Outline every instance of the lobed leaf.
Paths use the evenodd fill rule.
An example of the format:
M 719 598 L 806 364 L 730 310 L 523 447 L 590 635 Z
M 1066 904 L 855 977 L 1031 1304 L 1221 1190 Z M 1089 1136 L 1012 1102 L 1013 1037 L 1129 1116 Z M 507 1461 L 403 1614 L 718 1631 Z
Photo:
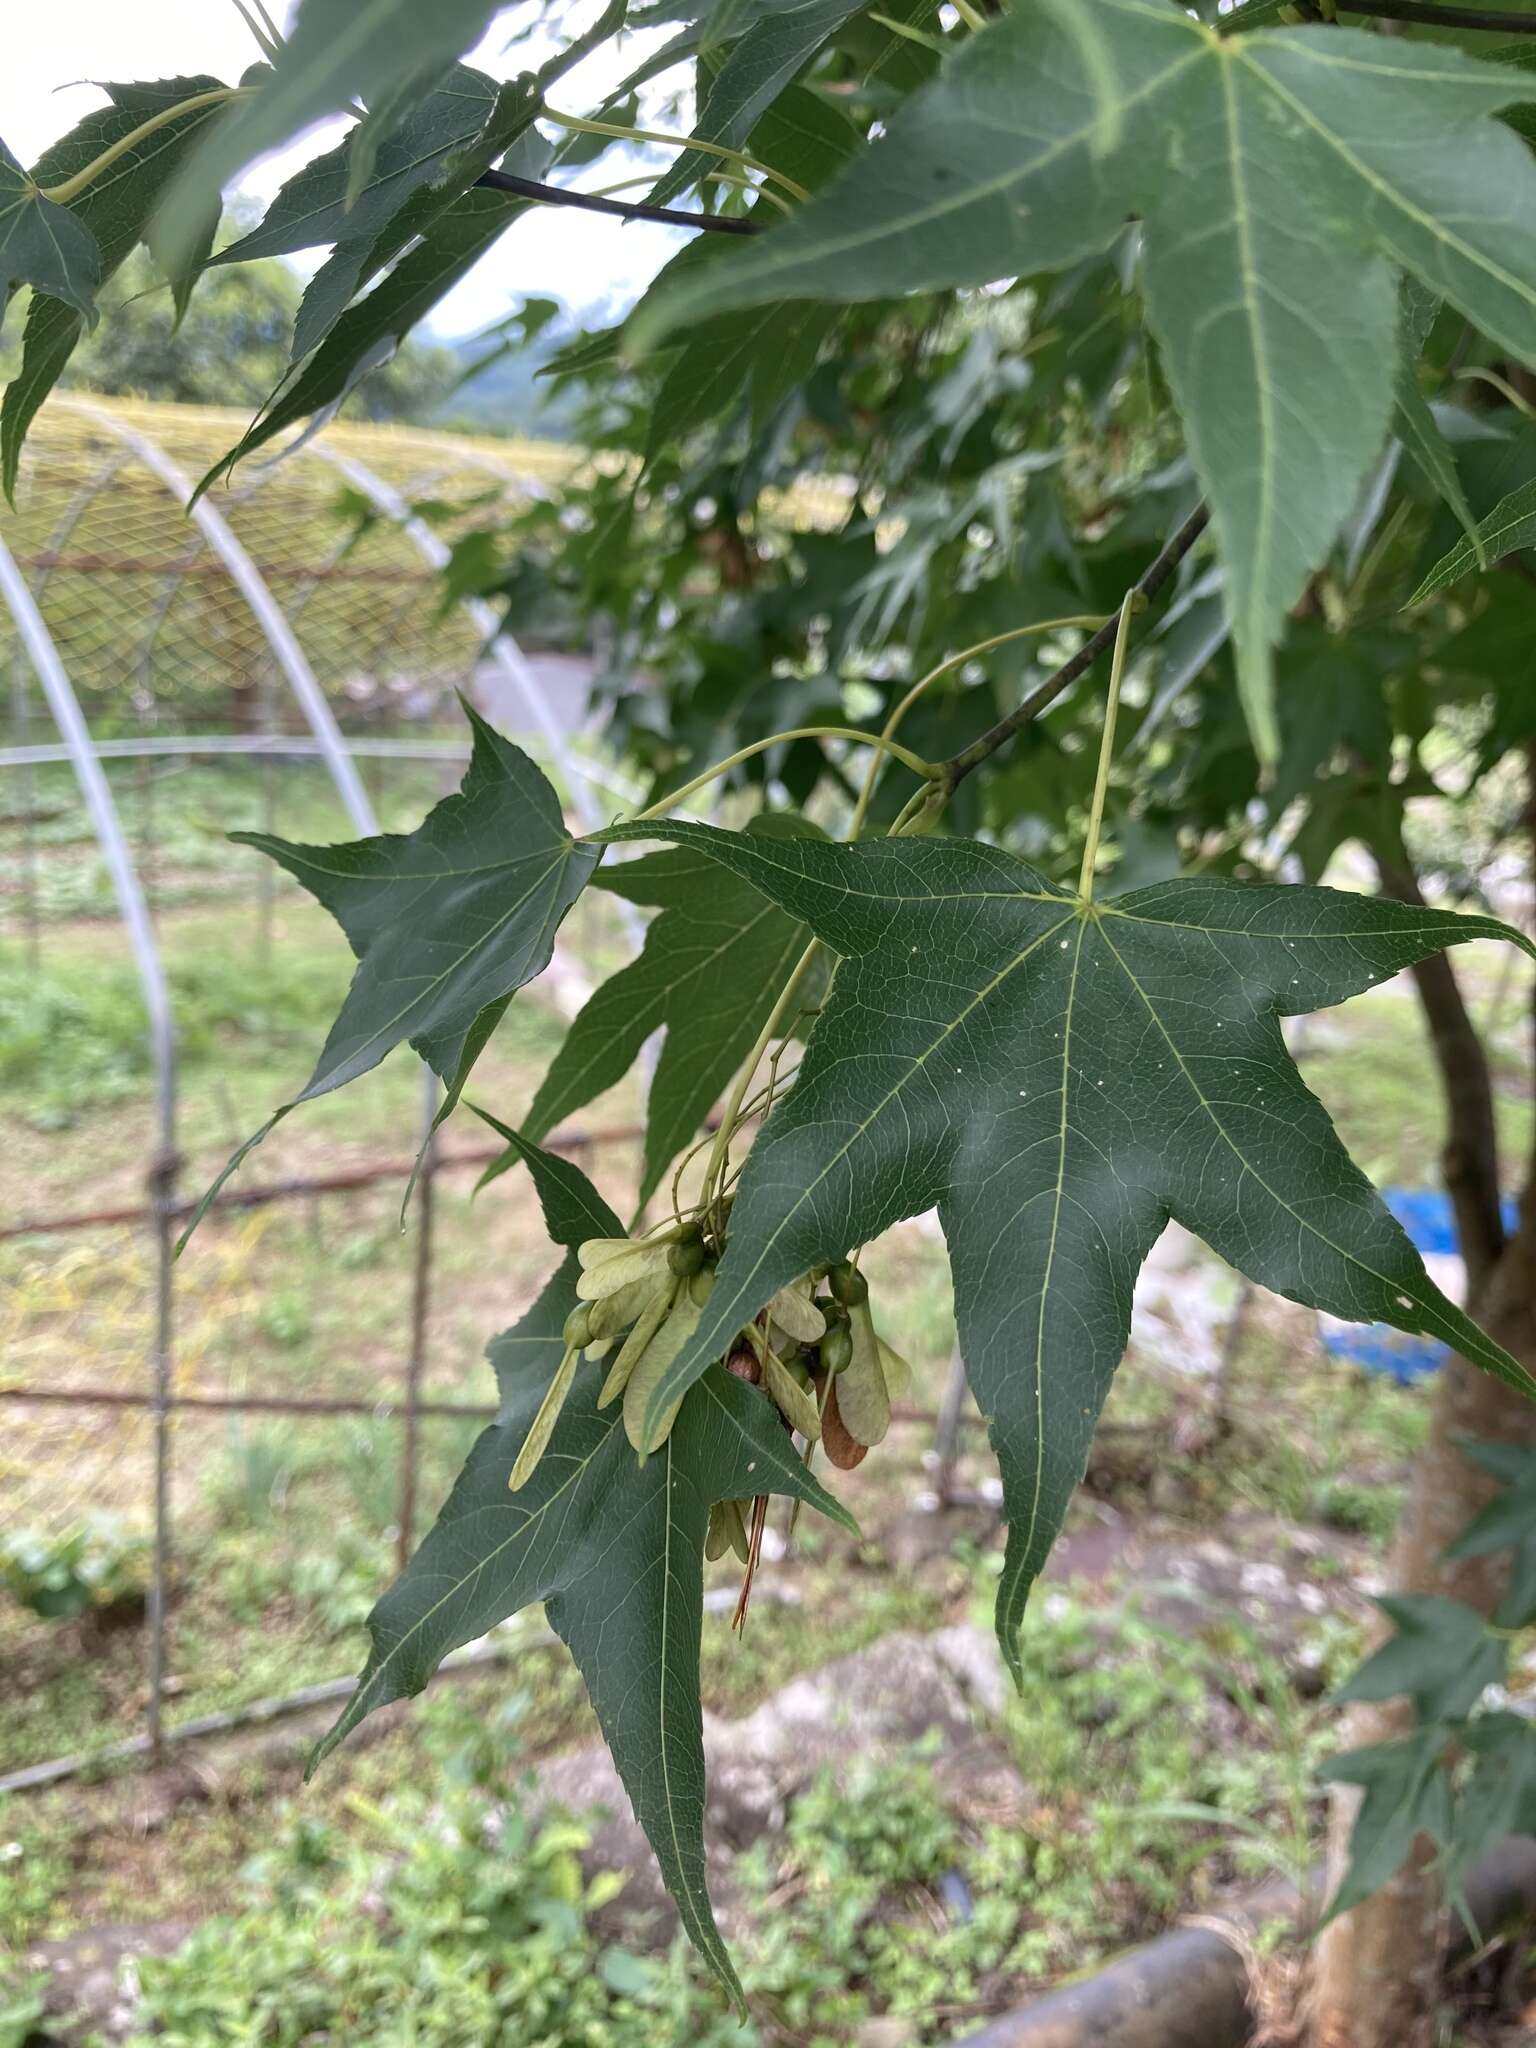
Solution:
M 95 292 L 100 275 L 100 253 L 94 238 L 74 214 L 44 197 L 9 149 L 0 141 L 0 321 L 12 294 L 26 284 L 71 306 L 77 318 L 95 320 Z
M 1022 1609 L 1085 1465 L 1097 1417 L 1128 1338 L 1134 1276 L 1171 1216 L 1256 1282 L 1315 1309 L 1433 1335 L 1528 1395 L 1536 1381 L 1435 1286 L 1415 1248 L 1350 1158 L 1286 1052 L 1279 1019 L 1336 1003 L 1445 946 L 1484 936 L 1505 937 L 1536 957 L 1533 943 L 1491 918 L 1432 911 L 1315 888 L 1181 879 L 1086 907 L 1004 850 L 969 841 L 900 839 L 847 846 L 796 840 L 770 847 L 703 824 L 616 825 L 606 839 L 660 836 L 707 853 L 806 924 L 841 959 L 790 1095 L 776 1107 L 749 1154 L 737 1192 L 729 1242 L 699 1334 L 652 1397 L 656 1416 L 785 1283 L 935 1205 L 951 1250 L 961 1352 L 1002 1469 L 1010 1530 L 996 1618 L 1005 1655 L 1016 1672 Z
M 1319 1774 L 1323 1780 L 1360 1786 L 1363 1795 L 1351 1836 L 1349 1867 L 1329 1904 L 1324 1924 L 1348 1911 L 1390 1881 L 1406 1859 L 1418 1834 L 1425 1833 L 1442 1842 L 1449 1838 L 1452 1827 L 1450 1783 L 1442 1764 L 1447 1739 L 1443 1728 L 1427 1728 L 1406 1739 L 1354 1750 L 1324 1762 Z
M 636 345 L 672 325 L 789 296 L 849 302 L 920 288 L 972 285 L 1066 266 L 1108 248 L 1130 213 L 1142 217 L 1146 303 L 1221 544 L 1244 706 L 1261 758 L 1277 753 L 1271 649 L 1306 578 L 1334 540 L 1388 426 L 1397 356 L 1395 269 L 1407 269 L 1522 361 L 1536 360 L 1536 169 L 1524 144 L 1493 116 L 1529 91 L 1520 73 L 1440 45 L 1396 44 L 1354 29 L 1266 29 L 1229 37 L 1156 0 L 1079 0 L 1086 19 L 1068 30 L 1056 8 L 1018 7 L 959 47 L 939 76 L 893 116 L 886 136 L 790 223 L 640 310 Z
M 551 56 L 536 72 L 507 82 L 499 88 L 495 106 L 483 129 L 448 156 L 430 182 L 417 185 L 376 231 L 339 233 L 333 253 L 308 284 L 295 325 L 294 359 L 306 357 L 327 337 L 359 289 L 433 228 L 478 178 L 511 150 L 518 153 L 502 167 L 533 178 L 542 175 L 552 152 L 531 127 L 544 91 L 622 26 L 627 0 L 613 0 L 582 34 Z
M 1503 1490 L 1470 1522 L 1446 1553 L 1449 1558 L 1490 1555 L 1506 1549 L 1510 1552 L 1508 1580 L 1494 1619 L 1503 1628 L 1527 1628 L 1536 1617 L 1536 1453 L 1527 1447 L 1500 1443 L 1469 1443 L 1463 1446 L 1468 1456 L 1503 1482 Z
M 521 145 L 521 159 L 506 166 L 536 177 L 547 166 L 550 150 L 531 129 L 538 104 L 537 86 L 525 78 L 501 86 L 492 118 L 482 132 L 447 159 L 437 180 L 417 186 L 376 232 L 340 234 L 333 251 L 306 288 L 295 323 L 293 354 L 296 361 L 310 354 L 331 333 L 357 292 L 418 240 L 428 237 L 480 174 L 511 149 Z
M 209 246 L 219 215 L 204 204 L 192 245 L 179 267 L 171 262 L 158 235 L 158 211 L 169 186 L 197 140 L 219 116 L 223 102 L 208 97 L 225 89 L 211 76 L 191 76 L 149 83 L 108 84 L 109 106 L 94 110 L 45 152 L 31 175 L 38 184 L 59 186 L 151 120 L 186 103 L 185 116 L 168 120 L 109 164 L 66 209 L 49 206 L 49 232 L 66 248 L 89 246 L 92 287 L 107 282 L 139 241 L 146 241 L 172 281 L 179 313 L 186 305 L 199 252 Z M 0 479 L 8 496 L 13 492 L 25 437 L 40 406 L 56 384 L 87 324 L 96 319 L 91 295 L 82 300 L 69 283 L 61 290 L 35 279 L 36 289 L 25 324 L 21 362 L 0 409 Z
M 769 1399 L 716 1366 L 689 1391 L 667 1442 L 640 1466 L 626 1438 L 619 1408 L 595 1408 L 601 1367 L 583 1366 L 535 1474 L 515 1495 L 507 1486 L 512 1463 L 546 1387 L 543 1371 L 531 1372 L 509 1401 L 506 1420 L 483 1432 L 433 1531 L 370 1617 L 371 1654 L 347 1708 L 316 1753 L 312 1767 L 376 1708 L 420 1691 L 445 1655 L 538 1600 L 578 1662 L 621 1777 L 690 1937 L 728 1992 L 742 1994 L 708 1899 L 703 1837 L 704 1765 L 699 1679 L 704 1545 L 712 1504 L 770 1492 L 802 1500 L 851 1530 L 853 1521 L 801 1462 Z
M 533 762 L 465 705 L 473 733 L 473 750 L 459 792 L 437 804 L 417 831 L 332 846 L 301 845 L 260 833 L 238 832 L 230 836 L 272 856 L 338 920 L 360 964 L 308 1084 L 235 1154 L 195 1212 L 186 1235 L 190 1235 L 219 1186 L 263 1137 L 295 1107 L 361 1076 L 407 1040 L 445 1083 L 448 1095 L 439 1121 L 457 1101 L 471 1068 L 514 992 L 548 965 L 558 927 L 600 859 L 600 849 L 571 839 L 554 790 Z
M 1376 1603 L 1393 1624 L 1393 1635 L 1352 1673 L 1335 1695 L 1341 1701 L 1380 1701 L 1407 1695 L 1422 1721 L 1457 1719 L 1469 1713 L 1487 1685 L 1498 1682 L 1505 1674 L 1506 1646 L 1491 1634 L 1483 1617 L 1463 1603 L 1440 1595 L 1400 1594 L 1380 1596 Z
M 642 953 L 598 989 L 575 1020 L 546 1074 L 525 1120 L 527 1135 L 538 1139 L 629 1073 L 645 1041 L 659 1028 L 666 1032 L 649 1092 L 640 1203 L 647 1201 L 676 1154 L 691 1140 L 752 1046 L 761 1023 L 808 942 L 804 925 L 766 900 L 746 882 L 722 874 L 717 864 L 692 851 L 675 850 L 604 871 L 597 885 L 632 902 L 661 908 L 648 928 Z M 814 829 L 789 818 L 764 818 L 754 828 L 761 837 L 791 836 Z
M 312 356 L 278 391 L 240 441 L 202 478 L 198 494 L 229 473 L 239 461 L 286 429 L 337 407 L 369 371 L 388 361 L 408 332 L 453 288 L 516 218 L 528 210 L 528 202 L 500 192 L 479 188 L 462 192 L 434 218 L 429 237 L 418 244 L 372 292 L 336 317 L 325 339 Z
M 499 87 L 489 76 L 456 64 L 428 95 L 413 105 L 375 154 L 369 176 L 355 192 L 352 187 L 358 132 L 354 129 L 338 146 L 308 163 L 280 189 L 259 225 L 220 253 L 213 262 L 224 265 L 290 253 L 343 240 L 371 245 L 376 235 L 418 188 L 438 184 L 454 158 L 486 130 L 498 105 Z
M 425 7 L 416 0 L 301 0 L 285 41 L 254 92 L 224 113 L 177 183 L 168 208 L 167 232 L 173 239 L 191 232 L 209 189 L 221 189 L 241 168 L 322 118 L 361 100 L 365 105 L 388 97 L 403 117 L 409 103 L 397 90 L 413 78 L 424 93 L 438 68 L 479 41 L 504 0 L 435 0 Z

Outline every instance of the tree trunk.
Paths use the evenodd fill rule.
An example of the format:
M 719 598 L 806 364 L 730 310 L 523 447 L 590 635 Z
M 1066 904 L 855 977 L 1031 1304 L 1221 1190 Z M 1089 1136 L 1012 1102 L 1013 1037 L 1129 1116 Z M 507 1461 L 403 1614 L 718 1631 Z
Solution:
M 1500 1186 L 1492 1092 L 1487 1060 L 1448 958 L 1442 954 L 1414 970 L 1447 1102 L 1447 1137 L 1442 1164 L 1467 1268 L 1469 1313 L 1517 1358 L 1536 1372 L 1536 1160 L 1532 1164 L 1521 1225 L 1507 1243 L 1499 1213 Z M 1421 1840 L 1395 1880 L 1327 1928 L 1318 1943 L 1313 1985 L 1313 2048 L 1433 2048 L 1445 1939 L 1444 1901 L 1427 1841 Z M 1508 1568 L 1503 1556 L 1445 1560 L 1445 1549 L 1497 1490 L 1497 1483 L 1459 1451 L 1458 1439 L 1536 1443 L 1536 1405 L 1460 1358 L 1452 1358 L 1437 1378 L 1428 1442 L 1418 1460 L 1389 1575 L 1396 1591 L 1445 1594 L 1489 1615 L 1498 1603 Z M 1408 1732 L 1414 1717 L 1407 1701 L 1353 1705 L 1340 1728 L 1340 1750 L 1391 1740 Z M 1330 1891 L 1343 1876 L 1360 1791 L 1339 1785 L 1331 1800 L 1329 1842 Z M 1400 836 L 1373 849 L 1384 892 L 1409 901 L 1424 901 Z M 1531 843 L 1536 846 L 1536 748 L 1532 745 L 1528 790 Z
M 1441 1886 L 1430 1866 L 1430 1845 L 1423 1841 L 1393 1882 L 1327 1928 L 1317 1946 L 1312 2035 L 1317 2048 L 1433 2048 L 1445 1927 Z M 1536 1443 L 1536 1407 L 1499 1381 L 1457 1357 L 1438 1374 L 1429 1438 L 1417 1466 L 1389 1577 L 1398 1591 L 1443 1593 L 1490 1614 L 1502 1593 L 1503 1561 L 1499 1556 L 1443 1560 L 1444 1549 L 1497 1489 L 1497 1483 L 1456 1449 L 1457 1438 Z M 1513 1240 L 1469 1310 L 1508 1349 L 1536 1372 L 1536 1242 L 1527 1228 Z M 1409 1732 L 1413 1713 L 1405 1701 L 1353 1705 L 1340 1725 L 1339 1750 L 1390 1740 Z M 1342 1875 L 1359 1797 L 1356 1787 L 1335 1789 L 1330 1815 L 1329 1860 L 1331 1887 Z

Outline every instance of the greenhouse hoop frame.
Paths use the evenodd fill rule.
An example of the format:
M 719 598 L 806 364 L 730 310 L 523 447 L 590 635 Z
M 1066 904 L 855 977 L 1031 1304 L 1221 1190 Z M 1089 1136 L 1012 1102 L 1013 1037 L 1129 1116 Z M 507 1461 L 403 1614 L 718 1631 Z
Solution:
M 166 1628 L 172 1556 L 171 1419 L 178 1410 L 370 1415 L 402 1423 L 396 1548 L 402 1567 L 413 1545 L 420 1419 L 437 1415 L 491 1420 L 495 1407 L 422 1399 L 433 1260 L 433 1190 L 437 1174 L 488 1162 L 486 1148 L 444 1155 L 431 1140 L 439 1093 L 436 1077 L 423 1067 L 422 1138 L 407 1348 L 398 1402 L 189 1394 L 175 1390 L 176 1231 L 195 1205 L 178 1193 L 178 1043 L 171 994 L 150 904 L 103 762 L 218 757 L 318 760 L 357 835 L 374 836 L 380 827 L 356 764 L 361 758 L 451 762 L 465 757 L 467 742 L 344 736 L 294 622 L 229 517 L 203 496 L 157 436 L 102 402 L 63 398 L 45 410 L 43 424 L 66 415 L 108 444 L 97 471 L 72 495 L 33 563 L 35 584 L 0 530 L 0 621 L 7 613 L 17 633 L 16 743 L 0 750 L 0 767 L 26 774 L 40 765 L 70 765 L 108 876 L 145 1008 L 154 1081 L 155 1129 L 144 1205 L 6 1222 L 0 1238 L 47 1235 L 109 1224 L 152 1224 L 155 1246 L 155 1301 L 148 1391 L 0 1386 L 0 1402 L 150 1410 L 153 1430 L 153 1540 L 148 1594 L 144 1734 L 89 1758 L 67 1758 L 28 1767 L 0 1781 L 0 1791 L 50 1783 L 99 1761 L 134 1759 L 155 1764 L 181 1735 L 271 1717 L 309 1704 L 315 1688 L 166 1730 Z M 108 568 L 161 580 L 141 658 L 146 665 L 167 626 L 182 581 L 200 569 L 204 547 L 214 570 L 233 584 L 258 632 L 272 673 L 281 677 L 306 731 L 95 738 L 43 601 L 53 576 Z M 458 601 L 478 651 L 528 717 L 587 832 L 608 822 L 601 791 L 627 804 L 639 799 L 609 769 L 584 761 L 570 746 L 522 649 L 483 599 Z M 66 553 L 74 534 L 114 489 L 135 472 L 152 477 L 193 528 L 194 537 L 167 566 Z M 398 488 L 353 454 L 316 437 L 259 469 L 268 478 L 297 460 L 325 464 L 411 545 L 427 579 L 436 579 L 452 551 Z M 401 1175 L 402 1161 L 385 1161 L 339 1173 L 221 1191 L 216 1207 L 243 1208 L 365 1187 Z M 939 1425 L 934 1456 L 941 1498 L 951 1498 L 963 1385 L 957 1358 L 940 1415 L 903 1407 L 895 1419 Z M 579 1154 L 636 1141 L 638 1126 L 556 1132 L 547 1142 L 556 1150 Z M 25 672 L 35 675 L 58 735 L 56 742 L 26 739 Z M 555 998 L 569 1012 L 589 993 L 585 975 L 556 951 Z M 436 449 L 515 487 L 520 479 L 493 455 L 455 443 Z M 340 572 L 344 548 L 330 564 L 285 567 L 283 576 L 315 587 Z M 636 946 L 646 930 L 633 905 L 616 905 Z M 321 1691 L 340 1698 L 342 1681 Z

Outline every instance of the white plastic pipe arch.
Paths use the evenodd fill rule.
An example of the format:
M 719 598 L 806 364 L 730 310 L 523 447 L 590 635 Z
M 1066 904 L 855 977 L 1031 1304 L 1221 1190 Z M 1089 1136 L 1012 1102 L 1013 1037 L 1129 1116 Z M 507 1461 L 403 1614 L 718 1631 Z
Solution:
M 237 586 L 257 621 L 315 739 L 354 829 L 362 836 L 374 836 L 379 830 L 373 808 L 319 683 L 287 619 L 257 567 L 227 522 L 206 497 L 193 503 L 194 488 L 189 478 L 154 440 L 87 401 L 70 400 L 71 406 L 117 437 L 167 488 L 201 531 Z

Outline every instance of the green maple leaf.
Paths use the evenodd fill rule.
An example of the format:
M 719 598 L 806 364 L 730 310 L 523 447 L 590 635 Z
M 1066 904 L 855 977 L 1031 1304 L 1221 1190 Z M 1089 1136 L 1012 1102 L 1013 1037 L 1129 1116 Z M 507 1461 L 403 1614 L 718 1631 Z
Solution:
M 1344 28 L 1267 29 L 1228 38 L 1161 0 L 1071 0 L 1084 18 L 1073 31 L 1058 7 L 1018 6 L 962 46 L 937 79 L 891 117 L 886 136 L 795 218 L 675 292 L 660 291 L 637 318 L 635 341 L 724 310 L 790 297 L 851 301 L 1063 268 L 1108 247 L 1131 213 L 1142 217 L 1145 298 L 1220 542 L 1245 705 L 1262 756 L 1276 754 L 1271 653 L 1288 609 L 1346 517 L 1391 419 L 1398 352 L 1397 271 L 1408 270 L 1519 359 L 1536 361 L 1536 168 L 1524 143 L 1493 116 L 1530 90 L 1521 73 L 1441 45 L 1407 44 Z
M 448 1094 L 438 1121 L 453 1107 L 476 1060 L 514 993 L 549 964 L 558 927 L 600 858 L 600 848 L 576 843 L 566 828 L 555 791 L 530 758 L 465 705 L 474 735 L 471 758 L 459 792 L 437 804 L 417 831 L 332 846 L 303 845 L 260 833 L 236 832 L 231 837 L 271 855 L 339 921 L 359 964 L 309 1082 L 236 1152 L 187 1225 L 189 1236 L 218 1189 L 256 1144 L 291 1110 L 372 1070 L 397 1046 L 407 1041 L 445 1082 Z
M 714 1291 L 695 1338 L 652 1394 L 652 1422 L 783 1284 L 936 1204 L 951 1251 L 961 1352 L 1002 1469 L 1010 1527 L 997 1611 L 999 1639 L 1015 1672 L 1024 1599 L 1057 1534 L 1128 1335 L 1136 1273 L 1171 1216 L 1256 1282 L 1309 1307 L 1433 1335 L 1527 1394 L 1536 1382 L 1433 1284 L 1412 1244 L 1351 1160 L 1286 1052 L 1279 1019 L 1336 1003 L 1444 946 L 1491 934 L 1536 949 L 1495 919 L 1438 912 L 1316 888 L 1180 879 L 1087 907 L 1004 850 L 961 839 L 899 839 L 848 846 L 793 840 L 773 846 L 707 826 L 674 823 L 611 827 L 608 838 L 660 836 L 708 853 L 808 926 L 840 959 L 791 1094 L 774 1109 L 746 1162 Z
M 290 253 L 346 239 L 367 248 L 413 193 L 444 178 L 455 152 L 469 147 L 485 130 L 497 108 L 498 86 L 487 75 L 457 64 L 406 115 L 378 149 L 366 180 L 353 191 L 356 129 L 336 147 L 307 164 L 279 190 L 259 225 L 212 259 L 216 266 Z
M 1507 1646 L 1490 1632 L 1484 1617 L 1460 1601 L 1437 1594 L 1400 1594 L 1379 1597 L 1376 1604 L 1393 1624 L 1393 1634 L 1339 1687 L 1336 1697 L 1342 1701 L 1380 1701 L 1409 1696 L 1421 1721 L 1458 1719 L 1470 1712 L 1486 1686 L 1505 1677 Z
M 100 277 L 100 252 L 94 237 L 71 211 L 43 197 L 32 178 L 0 141 L 0 322 L 12 294 L 24 284 L 69 304 L 78 317 L 95 321 L 95 290 Z
M 1351 1836 L 1349 1867 L 1328 1907 L 1325 1924 L 1384 1886 L 1403 1864 L 1418 1834 L 1426 1833 L 1444 1844 L 1451 1836 L 1453 1824 L 1450 1781 L 1443 1765 L 1446 1748 L 1446 1730 L 1433 1726 L 1402 1740 L 1361 1748 L 1326 1761 L 1318 1774 L 1326 1782 L 1345 1782 L 1362 1788 L 1362 1799 Z
M 422 239 L 435 243 L 441 237 L 467 245 L 467 262 L 475 261 L 474 227 L 490 225 L 484 209 L 467 210 L 458 204 L 482 173 L 519 144 L 525 145 L 501 167 L 535 179 L 543 174 L 550 152 L 530 130 L 545 91 L 622 26 L 627 0 L 613 0 L 587 28 L 533 71 L 503 84 L 485 127 L 440 162 L 428 183 L 418 183 L 385 221 L 362 232 L 349 220 L 338 233 L 334 251 L 308 284 L 296 319 L 292 355 L 297 362 L 318 348 L 333 331 L 361 286 Z M 365 325 L 349 337 L 349 363 L 370 344 Z M 506 226 L 522 208 L 504 213 L 499 225 Z M 403 109 L 409 98 L 396 91 L 393 104 Z M 324 396 L 310 394 L 310 407 L 331 401 Z M 415 307 L 409 317 L 418 319 L 431 300 Z M 342 388 L 345 382 L 331 371 L 328 378 Z M 431 269 L 429 257 L 417 270 Z
M 436 242 L 443 221 L 456 241 L 467 219 L 459 203 L 479 176 L 521 141 L 527 145 L 538 102 L 536 85 L 526 77 L 502 85 L 491 117 L 483 131 L 448 157 L 432 181 L 419 184 L 379 227 L 362 234 L 349 229 L 338 235 L 333 250 L 306 287 L 295 322 L 292 355 L 295 363 L 312 354 L 334 331 L 361 287 L 419 241 Z M 528 160 L 508 161 L 503 167 L 536 177 L 546 168 L 550 150 L 541 144 Z M 352 360 L 367 342 L 354 335 Z
M 529 211 L 531 203 L 498 191 L 472 187 L 439 209 L 441 194 L 436 186 L 419 189 L 354 264 L 342 254 L 363 250 L 362 242 L 344 242 L 312 284 L 300 313 L 301 324 L 319 282 L 337 263 L 346 274 L 330 279 L 341 298 L 329 293 L 316 309 L 313 330 L 324 337 L 292 377 L 274 392 L 263 412 L 237 444 L 199 481 L 199 497 L 248 455 L 288 427 L 343 400 L 369 372 L 388 360 L 408 332 L 458 283 L 513 222 Z M 344 302 L 365 269 L 416 219 L 430 213 L 430 233 L 411 248 L 379 284 L 349 307 Z M 539 163 L 549 152 L 536 135 L 530 155 Z M 525 172 L 525 162 L 507 165 Z
M 82 191 L 52 227 L 89 245 L 92 286 L 107 282 L 141 239 L 161 254 L 156 232 L 157 209 L 192 147 L 219 116 L 224 86 L 213 76 L 199 75 L 158 81 L 108 84 L 109 106 L 93 110 L 47 150 L 33 171 L 41 185 L 61 185 L 150 121 L 168 115 L 163 124 L 128 147 Z M 13 493 L 22 449 L 32 420 L 59 378 L 86 326 L 96 320 L 91 293 L 32 279 L 38 289 L 27 314 L 21 364 L 6 391 L 0 422 L 0 465 L 7 494 Z M 169 267 L 179 313 L 184 309 L 197 263 L 205 255 L 218 223 L 218 208 L 205 206 L 193 241 Z
M 740 2001 L 742 1993 L 709 1906 L 703 1845 L 704 1765 L 699 1677 L 704 1543 L 712 1504 L 770 1492 L 804 1500 L 856 1534 L 854 1521 L 804 1466 L 768 1397 L 716 1366 L 691 1389 L 666 1444 L 641 1467 L 629 1446 L 618 1405 L 599 1413 L 596 1397 L 606 1366 L 583 1367 L 536 1472 L 514 1495 L 508 1488 L 511 1467 L 551 1376 L 546 1352 L 536 1343 L 498 1358 L 504 1417 L 481 1435 L 434 1529 L 370 1617 L 371 1652 L 356 1691 L 314 1758 L 315 1765 L 371 1711 L 421 1690 L 445 1655 L 538 1600 L 580 1666 L 613 1757 L 687 1931 L 723 1984 Z M 572 1245 L 598 1226 L 617 1235 L 617 1220 L 580 1171 L 506 1132 L 533 1172 L 552 1233 Z M 572 1277 L 565 1307 L 559 1292 L 569 1261 L 509 1340 L 547 1309 L 563 1317 L 576 1302 Z
M 425 7 L 416 0 L 302 0 L 279 52 L 262 74 L 259 85 L 225 113 L 187 168 L 168 202 L 167 231 L 173 242 L 189 232 L 211 189 L 218 189 L 256 157 L 282 144 L 318 119 L 359 99 L 367 105 L 388 100 L 402 119 L 410 104 L 407 82 L 415 80 L 417 98 L 424 98 L 444 66 L 480 39 L 502 0 L 437 0 Z
M 1467 1442 L 1462 1447 L 1469 1457 L 1502 1482 L 1502 1490 L 1467 1526 L 1445 1554 L 1451 1558 L 1492 1555 L 1507 1549 L 1510 1553 L 1508 1581 L 1494 1618 L 1500 1628 L 1525 1628 L 1536 1618 L 1536 1451 L 1515 1444 Z
M 742 1062 L 808 939 L 803 925 L 701 854 L 679 848 L 600 873 L 595 884 L 634 903 L 659 907 L 639 956 L 600 987 L 575 1019 L 523 1122 L 528 1136 L 539 1139 L 628 1073 L 648 1036 L 662 1026 L 666 1035 L 649 1093 L 644 1165 L 639 1201 L 646 1202 L 677 1152 L 690 1141 Z M 811 830 L 796 819 L 759 820 L 756 831 L 779 838 Z

